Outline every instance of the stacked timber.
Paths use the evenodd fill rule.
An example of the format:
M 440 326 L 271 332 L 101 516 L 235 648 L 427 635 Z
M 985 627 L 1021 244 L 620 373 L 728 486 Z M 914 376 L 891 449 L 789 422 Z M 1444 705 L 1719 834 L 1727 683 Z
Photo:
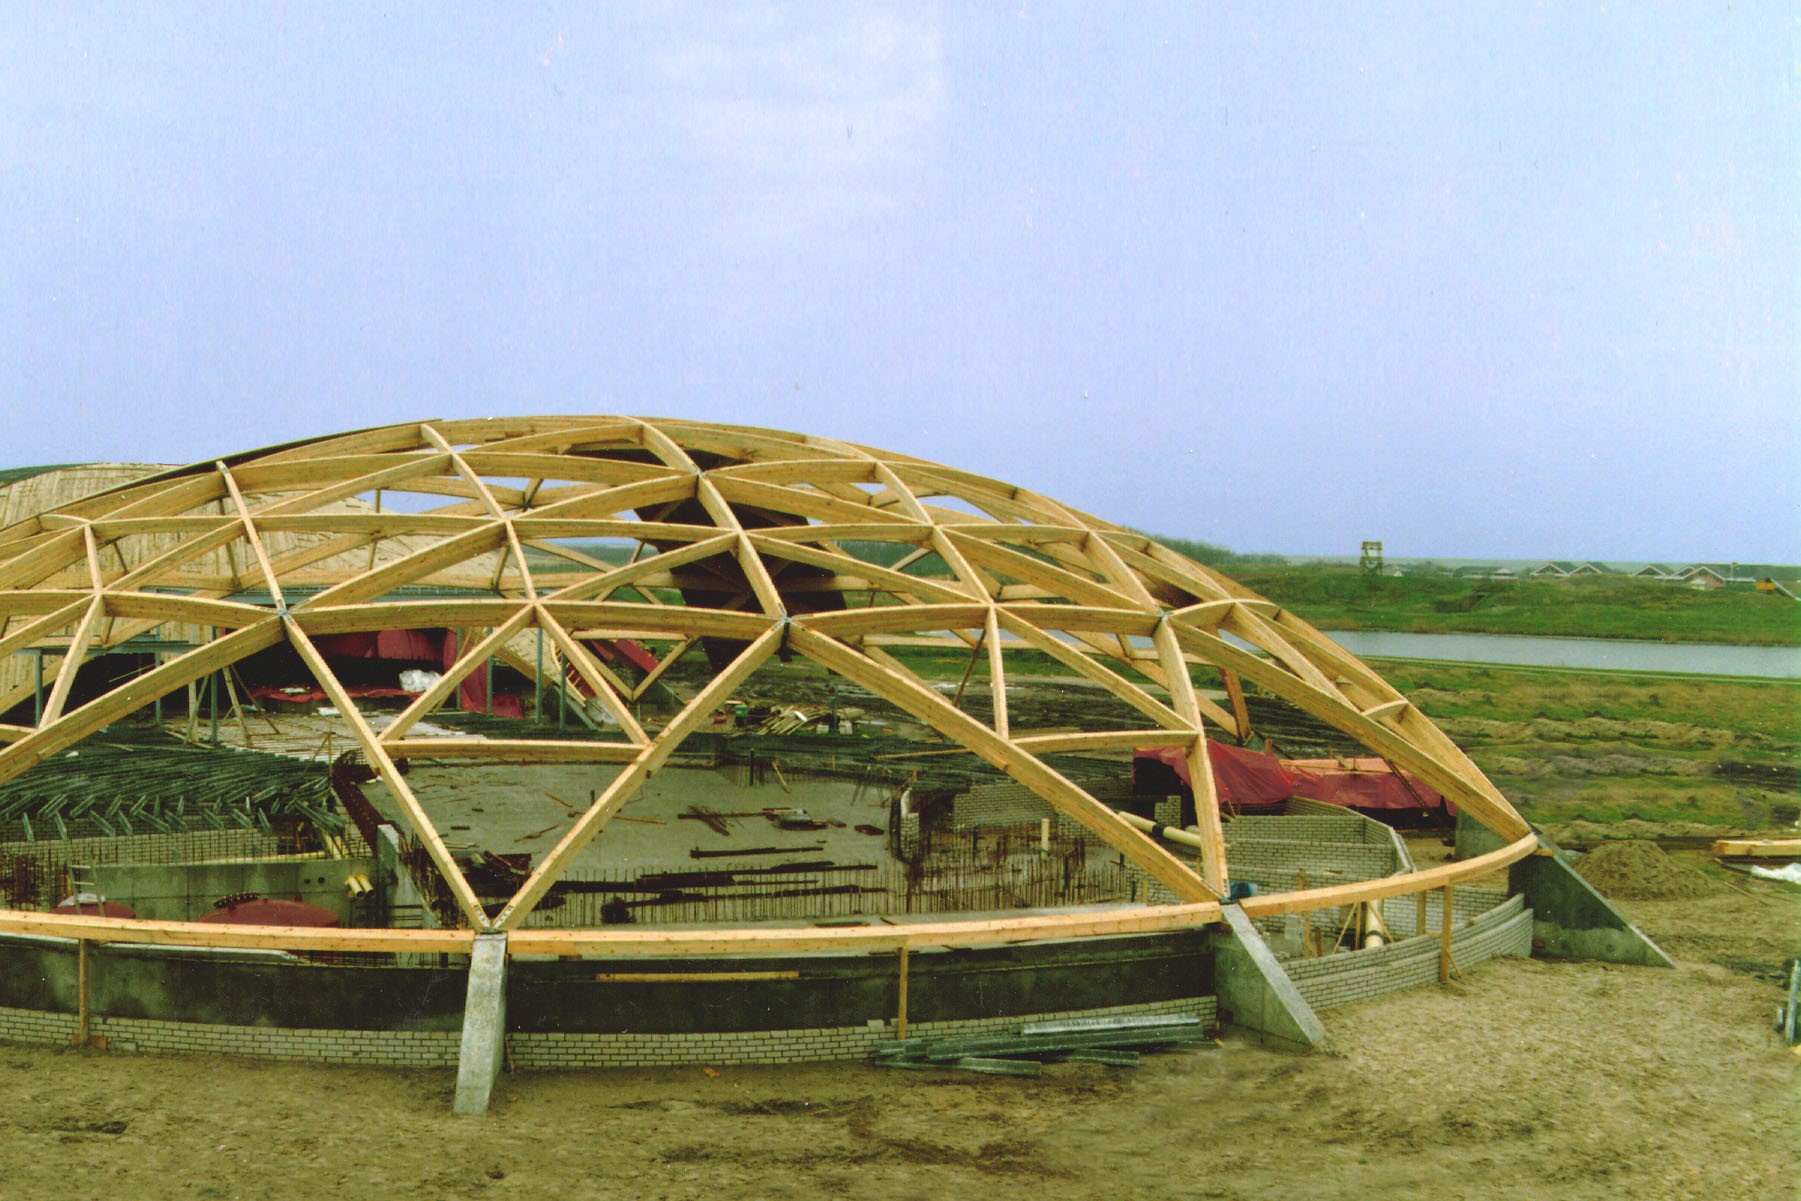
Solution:
M 1079 1019 L 1021 1024 L 1017 1034 L 901 1039 L 877 1047 L 874 1058 L 882 1065 L 913 1070 L 952 1069 L 989 1074 L 1038 1075 L 1046 1062 L 1095 1062 L 1116 1066 L 1136 1066 L 1140 1053 L 1184 1046 L 1212 1045 L 1211 1036 L 1198 1017 L 1178 1015 L 1148 1015 L 1144 1016 Z

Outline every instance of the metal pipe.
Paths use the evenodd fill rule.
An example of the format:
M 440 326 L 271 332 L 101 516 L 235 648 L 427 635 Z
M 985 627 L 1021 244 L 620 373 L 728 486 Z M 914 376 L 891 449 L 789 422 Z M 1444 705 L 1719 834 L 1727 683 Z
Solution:
M 1163 825 L 1129 812 L 1116 811 L 1118 817 L 1134 827 L 1152 835 L 1176 843 L 1199 849 L 1205 845 L 1200 836 L 1183 828 Z

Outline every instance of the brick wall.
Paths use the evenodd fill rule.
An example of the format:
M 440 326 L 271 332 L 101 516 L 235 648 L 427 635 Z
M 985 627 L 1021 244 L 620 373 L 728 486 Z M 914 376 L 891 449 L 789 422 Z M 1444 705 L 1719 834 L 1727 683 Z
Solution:
M 530 1069 L 666 1066 L 685 1064 L 793 1063 L 866 1058 L 878 1044 L 897 1037 L 893 1019 L 860 1026 L 678 1034 L 511 1033 L 507 1039 L 507 1056 L 512 1067 Z M 377 1066 L 454 1067 L 458 1059 L 460 1036 L 456 1031 L 362 1031 L 240 1026 L 97 1017 L 91 1019 L 91 1034 L 106 1038 L 110 1049 L 143 1053 L 199 1053 Z M 953 1021 L 909 1023 L 909 1037 L 930 1037 L 1016 1033 L 1020 1023 L 1073 1018 L 1165 1014 L 1197 1016 L 1208 1026 L 1217 1018 L 1214 999 L 1201 997 L 1125 1006 Z M 77 1030 L 75 1015 L 0 1007 L 0 1040 L 67 1046 Z
M 1435 933 L 1400 940 L 1378 949 L 1353 951 L 1316 958 L 1287 960 L 1282 964 L 1302 995 L 1317 1011 L 1437 981 L 1440 940 Z M 1453 960 L 1463 970 L 1497 955 L 1530 956 L 1533 921 L 1522 896 L 1515 896 L 1472 919 L 1457 918 L 1465 923 L 1452 931 Z M 1461 911 L 1454 901 L 1454 916 Z
M 894 1021 L 873 1020 L 861 1026 L 694 1034 L 510 1034 L 506 1043 L 509 1060 L 515 1067 L 533 1069 L 666 1066 L 684 1064 L 794 1063 L 867 1058 L 878 1045 L 898 1037 Z M 1016 1033 L 1021 1023 L 1082 1017 L 1103 1017 L 1163 1014 L 1198 1016 L 1209 1027 L 1217 1019 L 1214 998 L 1200 997 L 1136 1005 L 941 1022 L 909 1022 L 908 1037 L 935 1037 Z

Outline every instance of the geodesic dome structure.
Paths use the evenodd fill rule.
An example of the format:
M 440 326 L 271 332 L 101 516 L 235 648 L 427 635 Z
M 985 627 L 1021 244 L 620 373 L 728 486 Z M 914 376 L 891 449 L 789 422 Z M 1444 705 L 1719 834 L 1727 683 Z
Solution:
M 331 436 L 190 466 L 56 508 L 0 531 L 0 663 L 32 650 L 43 673 L 32 723 L 0 726 L 0 782 L 188 684 L 279 644 L 291 646 L 350 725 L 364 756 L 395 797 L 471 928 L 517 929 L 580 852 L 689 735 L 766 662 L 800 657 L 867 689 L 1023 785 L 1187 902 L 1219 898 L 1231 876 L 1205 742 L 1248 736 L 1247 683 L 1325 722 L 1429 784 L 1510 843 L 1529 831 L 1505 798 L 1435 725 L 1367 667 L 1301 619 L 1147 537 L 1011 485 L 904 455 L 796 433 L 677 420 L 574 416 L 409 423 Z M 496 916 L 487 915 L 396 761 L 419 755 L 497 762 L 531 759 L 618 765 L 615 774 Z M 555 676 L 575 681 L 611 719 L 609 738 L 425 738 L 411 731 L 494 657 L 522 654 L 520 639 L 534 640 Z M 1198 866 L 1190 866 L 1044 761 L 1058 751 L 1179 747 L 1194 787 L 1200 842 Z M 318 648 L 334 635 L 442 628 L 464 632 L 458 655 L 439 680 L 378 732 Z M 1073 732 L 1014 729 L 1008 714 L 1009 661 L 1043 655 L 1105 690 L 1136 717 L 1117 728 Z M 92 696 L 73 687 L 88 652 L 174 627 L 186 631 L 179 651 Z M 987 661 L 988 717 L 977 717 L 907 665 L 907 648 L 951 648 Z M 691 654 L 706 656 L 709 676 L 660 727 L 641 725 L 633 705 L 670 665 Z M 593 651 L 596 639 L 630 639 L 655 661 L 629 679 Z M 29 694 L 15 673 L 0 700 L 3 711 Z

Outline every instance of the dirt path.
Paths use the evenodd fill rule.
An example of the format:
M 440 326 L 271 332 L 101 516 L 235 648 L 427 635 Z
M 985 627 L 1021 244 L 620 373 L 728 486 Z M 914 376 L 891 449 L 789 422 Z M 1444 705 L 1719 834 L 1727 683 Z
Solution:
M 451 1075 L 0 1047 L 0 1199 L 20 1198 L 584 1198 L 985 1198 L 1432 1198 L 1769 1199 L 1796 1193 L 1800 1064 L 1769 1029 L 1777 993 L 1765 966 L 1794 943 L 1793 893 L 1762 885 L 1756 898 L 1727 891 L 1700 907 L 1648 903 L 1633 914 L 1686 961 L 1677 971 L 1510 960 L 1482 965 L 1462 983 L 1404 993 L 1330 1012 L 1331 1050 L 1297 1057 L 1243 1045 L 1149 1058 L 1135 1071 L 1065 1064 L 1038 1081 L 899 1072 L 862 1065 L 507 1076 L 486 1119 L 450 1116 Z

